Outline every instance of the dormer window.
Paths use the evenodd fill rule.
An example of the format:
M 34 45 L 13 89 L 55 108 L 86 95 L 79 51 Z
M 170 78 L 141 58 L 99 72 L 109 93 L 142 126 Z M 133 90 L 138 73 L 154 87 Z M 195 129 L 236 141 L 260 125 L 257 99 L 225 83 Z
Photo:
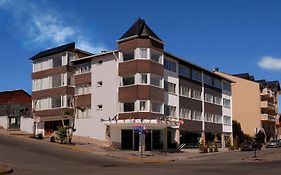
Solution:
M 146 48 L 140 48 L 139 53 L 139 58 L 148 58 L 148 49 Z

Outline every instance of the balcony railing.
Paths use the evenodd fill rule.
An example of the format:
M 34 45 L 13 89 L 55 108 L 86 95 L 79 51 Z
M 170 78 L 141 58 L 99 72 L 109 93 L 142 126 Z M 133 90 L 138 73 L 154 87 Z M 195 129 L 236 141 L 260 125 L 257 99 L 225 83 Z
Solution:
M 262 91 L 261 95 L 265 97 L 273 98 L 274 97 L 274 93 L 269 89 L 268 88 L 264 88 Z
M 275 123 L 276 117 L 275 116 L 267 114 L 261 114 L 261 120 L 272 121 L 274 121 Z
M 268 109 L 275 110 L 276 107 L 275 104 L 267 101 L 261 101 L 261 108 L 267 108 Z

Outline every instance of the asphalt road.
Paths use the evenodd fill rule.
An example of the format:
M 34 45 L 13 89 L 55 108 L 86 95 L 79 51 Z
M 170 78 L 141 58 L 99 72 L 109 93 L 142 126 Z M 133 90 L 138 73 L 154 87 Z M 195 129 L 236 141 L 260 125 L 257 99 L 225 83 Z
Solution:
M 248 174 L 246 175 L 269 174 L 271 173 L 276 174 L 281 172 L 281 161 L 264 161 L 240 160 L 252 156 L 253 152 L 237 152 L 221 153 L 214 155 L 204 155 L 196 158 L 166 163 L 144 163 L 102 156 L 66 149 L 57 144 L 47 143 L 36 140 L 19 138 L 10 136 L 0 135 L 0 162 L 8 163 L 14 170 L 14 174 L 26 175 L 33 174 L 38 174 L 42 175 L 47 174 L 67 174 L 71 175 L 90 174 L 115 174 L 134 174 L 132 175 L 145 174 L 153 175 L 156 174 L 166 175 L 183 174 L 194 174 L 198 175 L 203 174 L 213 175 L 225 174 L 229 175 L 234 174 Z M 281 148 L 271 151 L 273 150 L 267 150 L 257 153 L 260 154 L 273 154 L 275 150 L 280 152 Z

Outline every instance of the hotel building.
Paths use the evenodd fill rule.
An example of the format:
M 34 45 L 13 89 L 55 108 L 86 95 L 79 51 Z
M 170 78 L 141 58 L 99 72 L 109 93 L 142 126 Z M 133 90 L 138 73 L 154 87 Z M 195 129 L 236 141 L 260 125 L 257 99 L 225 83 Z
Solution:
M 194 64 L 165 51 L 163 42 L 142 19 L 138 19 L 117 42 L 118 49 L 110 51 L 103 51 L 102 53 L 69 59 L 75 83 L 70 85 L 72 89 L 70 94 L 61 95 L 61 107 L 75 111 L 75 119 L 68 119 L 75 124 L 75 137 L 95 139 L 107 143 L 116 148 L 124 149 L 139 150 L 140 143 L 144 143 L 146 150 L 172 149 L 183 143 L 185 147 L 196 147 L 201 136 L 212 143 L 216 134 L 224 147 L 226 139 L 231 139 L 232 129 L 232 98 L 231 85 L 233 81 L 216 74 L 200 66 Z M 68 95 L 73 96 L 74 102 L 71 109 L 68 105 Z M 140 134 L 133 129 L 141 126 L 145 130 L 145 134 Z M 48 108 L 36 113 L 48 111 L 53 109 Z

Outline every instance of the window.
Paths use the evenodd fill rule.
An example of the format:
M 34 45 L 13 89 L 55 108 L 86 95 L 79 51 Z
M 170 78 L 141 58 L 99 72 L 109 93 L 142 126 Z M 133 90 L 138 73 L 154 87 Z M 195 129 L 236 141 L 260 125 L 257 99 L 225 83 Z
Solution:
M 202 81 L 202 77 L 201 72 L 193 69 L 192 70 L 191 74 L 192 72 L 192 79 L 199 81 Z
M 139 53 L 139 58 L 148 58 L 148 49 L 140 48 Z
M 208 102 L 213 103 L 213 95 L 206 93 L 205 94 L 205 101 Z
M 76 66 L 76 70 L 75 73 L 77 74 L 81 74 L 90 72 L 91 68 L 91 62 L 85 62 L 87 63 L 83 63 Z
M 148 111 L 148 101 L 139 101 L 139 111 Z
M 122 78 L 123 86 L 131 85 L 135 84 L 135 81 L 134 76 L 130 76 L 132 77 L 124 77 Z
M 57 67 L 62 66 L 62 57 L 61 56 L 57 56 L 57 57 L 52 59 L 53 67 Z
M 52 87 L 58 87 L 62 85 L 61 81 L 62 83 L 62 78 L 61 74 L 57 74 L 59 75 L 53 75 L 52 78 Z
M 151 75 L 150 80 L 150 84 L 154 86 L 161 87 L 162 87 L 162 78 L 158 76 L 155 75 Z
M 103 109 L 103 105 L 102 104 L 98 104 L 100 105 L 97 105 L 97 110 L 99 110 Z
M 98 64 L 102 64 L 103 62 L 103 60 L 98 60 Z
M 77 109 L 76 113 L 76 117 L 79 118 L 87 118 L 91 117 L 91 107 L 89 106 L 87 107 L 81 107 L 81 109 Z
M 179 65 L 179 74 L 183 76 L 191 78 L 190 77 L 190 68 L 182 65 Z
M 209 113 L 205 113 L 204 120 L 206 122 L 213 122 L 213 115 Z
M 189 119 L 191 119 L 191 110 L 186 108 L 180 108 L 180 118 Z
M 134 102 L 130 102 L 128 103 L 123 103 L 123 110 L 124 108 L 123 112 L 130 112 L 135 111 L 135 109 Z
M 220 105 L 221 105 L 221 97 L 215 96 L 214 97 L 214 103 Z
M 190 88 L 185 87 L 181 86 L 180 89 L 180 95 L 187 96 L 185 97 L 190 97 L 190 90 L 191 92 Z
M 202 112 L 200 111 L 193 111 L 192 114 L 192 120 L 201 120 L 201 118 Z
M 191 97 L 195 99 L 201 100 L 201 91 L 197 90 L 193 90 L 195 89 L 191 90 Z
M 147 76 L 147 74 L 142 74 L 140 75 L 141 79 L 140 77 L 140 83 L 143 84 L 147 84 L 147 79 L 148 81 Z
M 229 116 L 223 116 L 223 124 L 226 125 L 231 125 L 231 117 Z
M 176 72 L 176 63 L 168 60 L 166 59 L 164 59 L 164 68 L 171 71 Z
M 91 89 L 91 85 L 89 84 L 85 84 L 83 85 L 78 85 L 75 87 L 75 91 L 76 95 L 82 95 L 91 93 L 90 90 Z
M 223 90 L 225 90 L 231 92 L 231 84 L 227 82 L 223 82 Z
M 124 51 L 123 54 L 123 61 L 127 61 L 135 59 L 134 58 L 134 50 L 130 50 L 128 51 Z
M 155 51 L 151 49 L 150 50 L 150 59 L 161 64 L 162 64 L 162 53 Z
M 164 83 L 164 87 L 165 91 L 167 91 L 171 93 L 174 93 L 175 95 L 176 91 L 176 84 L 165 81 Z
M 208 84 L 209 85 L 213 86 L 213 82 L 214 80 L 212 79 L 214 78 L 208 75 L 204 74 L 204 83 Z
M 227 108 L 230 108 L 230 100 L 228 99 L 223 98 L 223 106 Z
M 153 112 L 162 113 L 162 103 L 154 102 L 149 103 L 151 104 L 151 111 Z
M 164 106 L 164 114 L 168 116 L 171 116 L 175 117 L 176 115 L 176 107 L 175 106 L 165 105 Z
M 216 123 L 221 123 L 222 121 L 221 117 L 223 116 L 216 114 L 214 114 L 213 117 L 213 122 Z
M 67 85 L 74 86 L 74 76 L 72 75 L 68 74 L 66 75 L 67 77 Z
M 221 89 L 221 80 L 220 80 L 216 78 L 214 78 L 214 87 Z
M 98 81 L 97 84 L 98 87 L 100 87 L 104 84 L 103 83 L 102 81 Z
M 61 107 L 62 103 L 61 96 L 54 96 L 56 97 L 51 97 L 51 104 L 52 108 L 56 108 Z
M 68 107 L 72 107 L 73 106 L 72 103 L 72 96 L 68 95 L 65 96 L 67 96 L 66 101 L 66 106 Z

